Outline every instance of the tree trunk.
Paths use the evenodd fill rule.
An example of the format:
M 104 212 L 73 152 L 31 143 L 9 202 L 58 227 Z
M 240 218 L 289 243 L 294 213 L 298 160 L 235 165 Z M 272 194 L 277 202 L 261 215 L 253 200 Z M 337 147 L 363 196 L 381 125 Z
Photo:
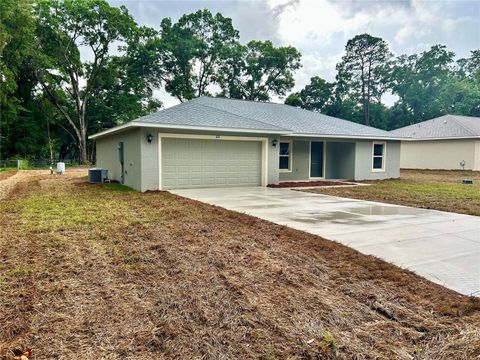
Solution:
M 83 100 L 80 111 L 80 118 L 79 120 L 81 139 L 79 139 L 79 156 L 81 165 L 85 165 L 87 162 L 87 126 L 86 117 L 88 98 L 88 94 L 86 93 Z
M 370 126 L 369 114 L 370 102 L 368 98 L 367 97 L 367 101 L 366 101 L 364 114 L 365 118 L 365 124 L 366 126 Z
M 370 84 L 368 84 L 367 89 L 367 93 L 365 97 L 364 98 L 364 114 L 365 124 L 366 126 L 370 126 L 369 114 L 370 106 Z
M 361 82 L 362 100 L 362 104 L 364 115 L 364 119 L 365 125 L 369 126 L 368 112 L 366 100 L 367 96 L 366 95 L 366 89 L 365 70 L 365 66 L 362 58 L 361 71 Z
M 87 151 L 86 136 L 82 136 L 81 140 L 80 138 L 79 141 L 79 162 L 82 166 L 83 165 L 87 163 Z
M 50 165 L 54 164 L 53 163 L 53 146 L 51 137 L 50 133 L 49 120 L 47 120 L 47 126 L 48 144 L 50 156 Z
M 79 123 L 79 135 L 80 133 L 79 142 L 79 161 L 81 165 L 85 165 L 87 162 L 87 136 L 86 115 L 87 97 L 85 96 L 80 110 Z
M 368 80 L 366 88 L 367 88 L 367 93 L 366 100 L 364 97 L 364 108 L 365 124 L 366 126 L 370 126 L 369 113 L 370 107 L 371 87 L 371 62 L 369 62 L 368 69 L 368 76 L 367 80 Z
M 364 121 L 366 126 L 369 126 L 369 102 L 368 98 L 366 94 L 365 88 L 365 84 L 363 81 L 362 86 L 362 98 L 364 117 Z

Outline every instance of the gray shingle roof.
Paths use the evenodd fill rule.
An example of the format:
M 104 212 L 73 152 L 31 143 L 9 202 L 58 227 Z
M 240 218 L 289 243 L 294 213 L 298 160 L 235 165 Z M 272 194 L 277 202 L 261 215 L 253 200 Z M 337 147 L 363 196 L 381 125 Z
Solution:
M 451 138 L 459 138 L 480 137 L 480 118 L 455 115 L 446 115 L 404 127 L 391 131 L 393 135 L 398 136 L 409 137 L 413 139 Z
M 288 105 L 253 101 L 207 97 L 201 97 L 137 119 L 132 123 L 141 123 L 164 124 L 204 127 L 230 128 L 269 131 L 282 131 L 286 134 L 294 134 L 379 138 L 392 138 L 392 134 L 388 132 L 349 121 L 294 107 Z
M 244 115 L 232 113 L 219 108 L 212 107 L 199 101 L 202 98 L 198 98 L 154 113 L 133 120 L 134 123 L 139 122 L 143 123 L 162 124 L 204 127 L 233 128 L 238 129 L 259 130 L 266 131 L 285 132 L 289 130 L 272 124 L 262 122 Z

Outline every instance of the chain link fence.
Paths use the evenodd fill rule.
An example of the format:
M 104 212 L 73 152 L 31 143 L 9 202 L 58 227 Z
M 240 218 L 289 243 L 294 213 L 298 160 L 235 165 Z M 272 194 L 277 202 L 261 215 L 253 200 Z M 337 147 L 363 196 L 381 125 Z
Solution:
M 23 160 L 0 160 L 0 169 L 19 169 L 23 168 L 24 165 Z
M 35 159 L 31 160 L 19 159 L 10 159 L 12 160 L 6 159 L 8 160 L 0 160 L 0 169 L 15 169 L 19 170 L 34 169 L 47 169 L 51 166 L 55 169 L 57 162 L 64 162 L 67 167 L 79 165 L 77 161 L 69 159 Z

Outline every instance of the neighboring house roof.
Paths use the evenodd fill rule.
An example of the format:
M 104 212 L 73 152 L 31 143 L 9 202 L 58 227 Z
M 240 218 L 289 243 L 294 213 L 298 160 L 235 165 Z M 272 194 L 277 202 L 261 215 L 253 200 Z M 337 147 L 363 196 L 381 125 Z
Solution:
M 89 138 L 95 138 L 130 127 L 143 127 L 147 126 L 169 128 L 239 132 L 266 133 L 294 136 L 316 136 L 379 139 L 385 139 L 400 138 L 386 131 L 314 112 L 282 104 L 232 99 L 208 97 L 200 97 L 189 101 L 134 120 L 130 122 L 94 135 Z
M 454 115 L 446 115 L 404 127 L 391 131 L 392 134 L 398 136 L 407 137 L 413 140 L 451 139 L 466 138 L 476 138 L 480 137 L 480 117 L 473 117 Z

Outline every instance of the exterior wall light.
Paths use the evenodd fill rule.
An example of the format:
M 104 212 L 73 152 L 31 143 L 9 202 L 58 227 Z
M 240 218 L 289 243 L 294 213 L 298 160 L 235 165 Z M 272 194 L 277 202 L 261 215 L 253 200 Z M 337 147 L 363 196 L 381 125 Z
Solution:
M 149 133 L 147 136 L 147 140 L 150 144 L 151 143 L 153 139 L 153 135 Z
M 275 140 L 272 140 L 272 147 L 275 148 L 276 148 L 278 142 L 277 139 L 273 139 Z

